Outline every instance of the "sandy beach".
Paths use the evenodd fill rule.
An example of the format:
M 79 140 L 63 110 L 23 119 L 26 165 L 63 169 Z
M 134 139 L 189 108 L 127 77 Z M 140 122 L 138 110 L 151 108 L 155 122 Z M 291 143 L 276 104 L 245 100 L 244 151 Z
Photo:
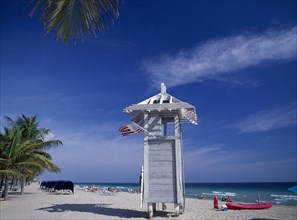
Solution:
M 0 219 L 52 219 L 147 219 L 148 213 L 146 209 L 146 204 L 141 210 L 140 205 L 140 194 L 133 194 L 126 192 L 120 192 L 115 195 L 106 195 L 95 192 L 88 192 L 81 190 L 75 190 L 75 193 L 67 195 L 50 193 L 40 190 L 38 183 L 33 183 L 25 188 L 25 195 L 21 196 L 16 194 L 10 193 L 9 200 L 0 202 Z M 235 211 L 237 210 L 218 211 L 213 209 L 213 201 L 209 200 L 202 200 L 186 198 L 186 208 L 185 213 L 177 217 L 173 217 L 173 205 L 167 204 L 167 211 L 158 211 L 154 213 L 154 219 L 243 219 L 297 219 L 297 207 L 274 205 L 271 209 L 254 211 L 248 210 Z M 157 209 L 161 210 L 161 204 Z M 220 202 L 219 205 L 225 204 Z

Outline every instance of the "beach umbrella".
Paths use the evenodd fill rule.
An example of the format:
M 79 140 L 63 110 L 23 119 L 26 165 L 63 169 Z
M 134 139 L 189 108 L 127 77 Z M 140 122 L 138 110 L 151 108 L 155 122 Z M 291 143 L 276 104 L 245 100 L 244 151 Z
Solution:
M 297 185 L 295 186 L 294 186 L 290 188 L 287 189 L 291 191 L 292 191 L 296 193 L 297 193 Z

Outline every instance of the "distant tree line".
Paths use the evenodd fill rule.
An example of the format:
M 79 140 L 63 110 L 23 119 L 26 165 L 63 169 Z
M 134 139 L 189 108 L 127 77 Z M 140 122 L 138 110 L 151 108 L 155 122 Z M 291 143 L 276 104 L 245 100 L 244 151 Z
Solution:
M 24 187 L 27 182 L 32 180 L 46 170 L 53 172 L 60 172 L 60 168 L 52 162 L 52 157 L 46 150 L 63 144 L 60 140 L 46 140 L 46 137 L 51 130 L 43 128 L 39 128 L 39 123 L 37 120 L 36 116 L 28 117 L 23 115 L 14 120 L 7 116 L 3 116 L 7 123 L 7 124 L 0 133 L 0 186 L 1 198 L 7 200 L 9 188 L 13 190 L 16 185 L 20 186 L 20 194 L 24 195 Z

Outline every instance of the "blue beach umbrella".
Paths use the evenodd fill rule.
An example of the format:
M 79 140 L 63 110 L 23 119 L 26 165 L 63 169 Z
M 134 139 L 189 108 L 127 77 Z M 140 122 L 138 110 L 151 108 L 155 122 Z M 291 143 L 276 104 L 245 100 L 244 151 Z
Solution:
M 296 193 L 297 193 L 297 185 L 295 186 L 294 186 L 290 188 L 287 189 L 291 191 L 292 191 Z

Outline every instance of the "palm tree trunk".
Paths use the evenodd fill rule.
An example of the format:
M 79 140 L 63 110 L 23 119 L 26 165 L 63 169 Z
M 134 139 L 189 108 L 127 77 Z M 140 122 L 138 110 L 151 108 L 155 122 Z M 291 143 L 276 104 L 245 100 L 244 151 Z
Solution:
M 15 182 L 15 177 L 12 177 L 11 183 L 10 186 L 10 190 L 14 190 L 13 189 Z
M 26 180 L 26 178 L 27 177 L 23 176 L 21 178 L 21 190 L 20 194 L 23 195 L 24 195 L 24 188 Z
M 3 176 L 1 179 L 0 186 L 0 191 L 2 191 L 4 180 Z
M 18 186 L 19 178 L 18 177 L 14 177 L 13 180 L 13 184 L 11 190 L 14 191 L 18 191 Z
M 9 178 L 5 177 L 4 180 L 4 189 L 2 193 L 1 198 L 4 198 L 4 201 L 6 201 L 8 197 L 8 193 L 9 183 Z

